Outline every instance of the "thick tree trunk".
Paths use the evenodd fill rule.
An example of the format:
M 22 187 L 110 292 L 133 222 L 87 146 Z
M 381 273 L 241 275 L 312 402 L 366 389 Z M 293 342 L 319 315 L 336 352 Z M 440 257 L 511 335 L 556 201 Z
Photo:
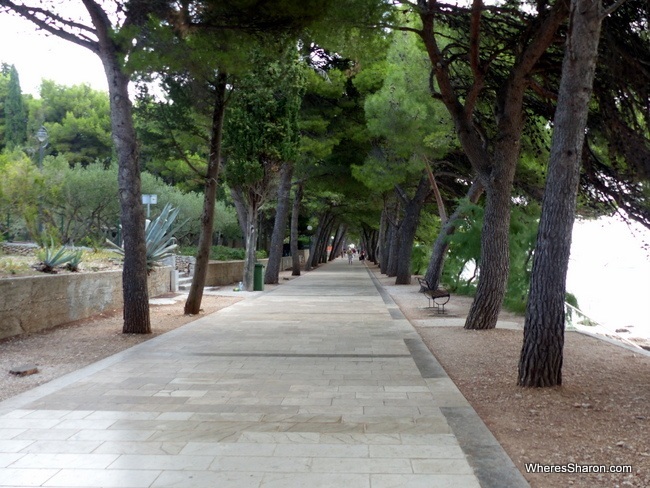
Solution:
M 413 248 L 413 244 L 418 227 L 421 209 L 432 190 L 426 177 L 424 175 L 420 181 L 414 197 L 409 199 L 403 191 L 397 187 L 397 192 L 404 204 L 404 217 L 401 224 L 399 235 L 398 254 L 395 285 L 411 284 L 411 257 Z
M 397 273 L 397 265 L 399 257 L 399 235 L 401 227 L 401 221 L 400 219 L 401 209 L 399 199 L 393 211 L 393 215 L 389 217 L 388 244 L 387 248 L 388 252 L 387 260 L 386 275 L 389 277 L 395 277 Z
M 299 231 L 298 227 L 303 188 L 302 190 L 302 183 L 298 183 L 295 193 L 293 202 L 291 220 L 290 242 L 290 246 L 292 258 L 292 276 L 300 276 L 300 259 L 298 247 L 298 237 Z
M 376 256 L 377 236 L 378 232 L 376 230 L 364 225 L 362 229 L 363 231 L 362 236 L 363 248 L 366 253 L 366 260 L 371 261 L 376 264 Z
M 321 214 L 318 220 L 319 222 L 310 239 L 310 254 L 305 264 L 305 271 L 309 271 L 315 267 L 317 267 L 322 258 L 323 248 L 322 242 L 328 226 L 333 219 L 329 210 L 328 210 Z
M 238 218 L 238 221 L 244 242 L 246 242 L 246 237 L 249 225 L 248 218 L 247 204 L 246 203 L 241 188 L 237 187 L 233 187 L 230 192 L 231 194 Z
M 381 213 L 379 234 L 378 239 L 378 247 L 377 257 L 380 267 L 380 274 L 386 274 L 389 250 L 388 252 L 388 243 L 389 221 L 386 206 L 384 206 Z
M 216 96 L 213 110 L 210 145 L 210 152 L 205 183 L 203 207 L 201 218 L 201 229 L 198 246 L 195 269 L 187 300 L 184 307 L 184 313 L 195 315 L 199 313 L 206 280 L 213 234 L 218 176 L 221 158 L 221 150 L 225 109 L 225 99 L 227 84 L 227 74 L 219 73 L 216 82 Z
M 529 297 L 527 304 L 523 343 L 519 365 L 518 385 L 528 387 L 548 387 L 562 384 L 562 373 L 565 315 L 566 276 L 569 260 L 582 150 L 596 64 L 602 19 L 601 2 L 590 0 L 572 0 L 571 5 L 569 35 L 567 39 L 553 132 L 550 160 L 534 257 Z
M 466 319 L 465 328 L 477 330 L 495 328 L 499 313 L 505 294 L 509 269 L 509 230 L 512 180 L 507 173 L 500 179 L 496 179 L 486 190 L 486 200 L 481 238 L 480 274 L 475 298 Z M 514 168 L 509 173 L 514 174 Z
M 462 204 L 459 204 L 455 211 L 447 220 L 442 227 L 434 243 L 431 256 L 425 276 L 425 278 L 432 288 L 438 288 L 439 286 L 445 259 L 449 245 L 449 238 L 456 230 L 458 222 L 462 215 Z M 477 180 L 475 180 L 468 191 L 466 198 L 472 203 L 476 203 L 479 199 L 483 192 L 483 185 Z
M 243 283 L 246 291 L 253 291 L 254 283 L 254 272 L 256 260 L 257 238 L 258 209 L 256 205 L 252 203 L 247 210 L 247 221 L 249 224 L 245 236 L 246 248 L 243 275 Z
M 367 244 L 366 249 L 367 255 L 366 260 L 373 262 L 373 264 L 377 264 L 377 252 L 378 230 L 373 229 L 368 232 L 367 239 Z
M 435 33 L 436 10 L 427 8 L 420 11 L 423 28 L 420 33 L 436 79 L 438 92 L 454 122 L 458 138 L 464 151 L 485 187 L 486 199 L 481 254 L 481 271 L 477 292 L 465 325 L 469 329 L 490 329 L 495 327 L 499 312 L 505 293 L 509 268 L 508 257 L 508 237 L 510 213 L 510 196 L 514 174 L 518 159 L 521 133 L 523 122 L 523 96 L 528 84 L 528 76 L 554 39 L 556 31 L 566 18 L 567 10 L 565 2 L 558 2 L 542 13 L 526 38 L 526 43 L 517 46 L 517 54 L 513 56 L 514 63 L 502 88 L 497 95 L 495 107 L 497 130 L 490 145 L 483 140 L 484 132 L 476 129 L 474 111 L 485 82 L 485 70 L 480 61 L 478 35 L 482 12 L 482 2 L 476 2 L 471 14 L 475 37 L 470 52 L 473 79 L 468 97 L 461 97 L 455 86 L 449 62 L 437 41 Z M 487 149 L 491 147 L 495 147 L 491 154 Z
M 330 212 L 328 212 L 324 220 L 323 224 L 319 226 L 319 230 L 316 251 L 316 259 L 313 263 L 313 266 L 327 262 L 328 255 L 327 254 L 327 248 L 329 243 L 332 230 L 334 226 L 334 215 Z
M 245 245 L 245 250 L 243 280 L 245 290 L 252 291 L 254 283 L 254 267 L 256 260 L 257 239 L 258 225 L 259 202 L 257 200 L 251 201 L 245 198 L 242 188 L 238 187 L 231 187 L 231 195 L 238 215 L 238 219 L 242 233 Z
M 331 261 L 337 258 L 341 253 L 345 237 L 347 230 L 347 226 L 343 225 L 339 225 L 336 231 L 332 246 L 328 260 Z
M 111 115 L 112 136 L 118 160 L 118 181 L 124 249 L 124 260 L 122 280 L 124 305 L 123 312 L 123 333 L 147 334 L 151 332 L 148 297 L 145 229 L 145 218 L 142 204 L 140 176 L 136 135 L 133 123 L 132 108 L 128 91 L 129 77 L 122 72 L 120 61 L 112 41 L 106 32 L 107 39 L 100 39 L 100 55 L 108 81 Z
M 280 266 L 283 254 L 283 247 L 287 224 L 291 185 L 291 180 L 293 172 L 293 165 L 285 161 L 280 171 L 280 179 L 278 187 L 276 211 L 274 225 L 271 239 L 270 250 L 264 280 L 265 284 L 277 284 L 279 280 Z
M 397 267 L 399 256 L 399 234 L 401 226 L 401 222 L 396 224 L 391 221 L 388 236 L 389 240 L 388 251 L 388 261 L 386 271 L 386 275 L 389 277 L 395 277 L 397 273 Z

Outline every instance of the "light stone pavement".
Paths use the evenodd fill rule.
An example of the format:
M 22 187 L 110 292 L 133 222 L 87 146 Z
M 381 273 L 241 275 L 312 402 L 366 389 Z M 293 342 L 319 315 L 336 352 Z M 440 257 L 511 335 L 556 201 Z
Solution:
M 455 488 L 528 486 L 523 478 L 434 358 L 388 295 L 379 288 L 363 263 L 338 260 L 287 283 L 35 389 L 0 403 L 0 487 L 149 487 L 220 488 L 277 487 Z

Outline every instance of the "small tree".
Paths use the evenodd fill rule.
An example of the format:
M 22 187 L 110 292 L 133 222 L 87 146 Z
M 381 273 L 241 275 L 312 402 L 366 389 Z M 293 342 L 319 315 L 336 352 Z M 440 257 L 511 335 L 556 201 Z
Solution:
M 255 68 L 240 80 L 236 97 L 232 101 L 227 115 L 228 125 L 225 133 L 228 159 L 226 170 L 226 179 L 229 184 L 246 244 L 246 256 L 244 268 L 244 284 L 247 290 L 252 290 L 258 220 L 258 214 L 261 206 L 267 199 L 283 163 L 295 159 L 298 142 L 297 117 L 303 88 L 302 68 L 294 47 L 290 43 L 277 61 L 272 61 L 260 51 L 254 54 L 258 61 L 254 63 Z
M 13 64 L 9 70 L 9 77 L 7 97 L 4 102 L 5 130 L 5 145 L 9 148 L 13 148 L 24 143 L 26 139 L 27 129 L 27 111 L 22 96 L 18 72 Z

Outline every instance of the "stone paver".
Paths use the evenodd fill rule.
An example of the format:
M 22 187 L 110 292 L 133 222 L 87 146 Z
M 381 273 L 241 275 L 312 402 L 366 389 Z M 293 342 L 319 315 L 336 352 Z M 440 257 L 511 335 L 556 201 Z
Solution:
M 387 295 L 380 291 L 362 263 L 339 260 L 261 294 L 0 404 L 0 486 L 97 487 L 350 487 L 433 487 L 526 486 L 524 480 L 465 400 L 422 343 L 418 335 Z

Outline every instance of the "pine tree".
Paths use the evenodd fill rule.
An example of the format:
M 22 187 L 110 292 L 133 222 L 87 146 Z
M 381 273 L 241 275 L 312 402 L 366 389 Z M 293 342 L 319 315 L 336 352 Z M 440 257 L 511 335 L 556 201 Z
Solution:
M 24 143 L 26 139 L 27 127 L 27 111 L 22 96 L 18 73 L 14 65 L 9 68 L 9 81 L 7 95 L 4 104 L 5 128 L 5 145 L 9 148 L 15 147 Z

